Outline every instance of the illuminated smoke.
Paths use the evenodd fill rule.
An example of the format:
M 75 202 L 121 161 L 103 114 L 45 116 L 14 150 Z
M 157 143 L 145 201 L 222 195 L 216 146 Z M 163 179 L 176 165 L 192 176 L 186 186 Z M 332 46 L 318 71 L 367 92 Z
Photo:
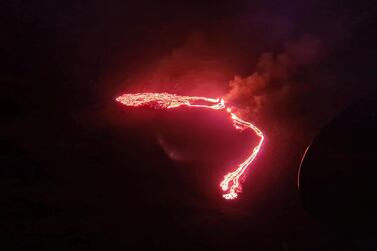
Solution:
M 134 107 L 143 107 L 148 106 L 157 109 L 168 109 L 177 108 L 181 106 L 184 106 L 217 110 L 225 110 L 229 115 L 235 128 L 239 130 L 250 129 L 260 138 L 259 143 L 253 149 L 248 158 L 237 167 L 236 170 L 225 175 L 223 180 L 221 181 L 220 186 L 225 193 L 223 196 L 226 199 L 233 199 L 237 198 L 238 194 L 241 190 L 240 178 L 241 178 L 250 164 L 252 163 L 259 151 L 264 139 L 262 132 L 254 125 L 239 118 L 236 114 L 232 112 L 230 108 L 225 105 L 224 99 L 220 98 L 216 99 L 210 98 L 191 96 L 182 96 L 166 93 L 138 93 L 134 94 L 125 94 L 115 99 L 117 101 L 127 106 Z
M 311 36 L 306 36 L 298 40 L 285 44 L 283 52 L 279 53 L 263 53 L 260 57 L 254 73 L 246 77 L 236 76 L 229 83 L 230 91 L 224 97 L 225 99 L 235 103 L 241 108 L 243 108 L 248 115 L 259 120 L 262 114 L 271 113 L 275 113 L 274 110 L 278 110 L 290 103 L 289 99 L 295 96 L 294 88 L 303 88 L 295 84 L 303 82 L 300 78 L 300 74 L 307 73 L 305 67 L 317 63 L 322 55 L 322 47 L 319 40 Z M 282 106 L 277 105 L 282 103 Z
M 206 41 L 206 37 L 200 33 L 194 33 L 189 35 L 183 44 L 171 50 L 164 55 L 152 60 L 143 63 L 142 70 L 125 76 L 120 81 L 127 85 L 128 92 L 158 92 L 163 91 L 177 93 L 186 93 L 190 95 L 203 96 L 210 94 L 209 96 L 222 96 L 227 90 L 227 84 L 229 80 L 234 74 L 234 66 L 231 62 L 233 57 L 229 56 L 228 49 L 213 45 Z

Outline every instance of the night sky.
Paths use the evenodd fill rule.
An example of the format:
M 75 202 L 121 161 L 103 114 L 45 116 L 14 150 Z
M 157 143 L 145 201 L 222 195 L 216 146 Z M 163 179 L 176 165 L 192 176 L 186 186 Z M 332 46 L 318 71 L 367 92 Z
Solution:
M 376 97 L 377 41 L 376 28 L 377 4 L 369 0 L 353 1 L 119 1 L 2 1 L 0 9 L 1 44 L 0 93 L 0 250 L 300 250 L 377 250 L 376 235 L 365 239 L 349 231 L 345 235 L 336 228 L 329 228 L 324 220 L 304 205 L 297 184 L 299 165 L 306 148 L 328 123 L 346 108 L 366 96 Z M 239 200 L 225 201 L 218 185 L 223 175 L 244 158 L 257 138 L 247 133 L 235 131 L 225 113 L 184 108 L 170 111 L 126 108 L 114 100 L 119 94 L 148 91 L 225 98 L 245 119 L 255 123 L 266 134 L 266 142 L 247 175 Z

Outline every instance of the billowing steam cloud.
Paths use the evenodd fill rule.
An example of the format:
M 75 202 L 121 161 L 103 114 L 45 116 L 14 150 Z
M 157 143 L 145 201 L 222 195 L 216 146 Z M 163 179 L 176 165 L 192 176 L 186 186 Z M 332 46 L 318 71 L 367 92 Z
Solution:
M 283 53 L 263 53 L 260 57 L 254 73 L 249 76 L 244 77 L 236 76 L 229 82 L 230 91 L 225 97 L 226 100 L 236 103 L 245 109 L 248 114 L 254 118 L 262 119 L 264 112 L 272 112 L 270 111 L 263 111 L 267 109 L 276 109 L 280 110 L 290 103 L 289 100 L 295 94 L 293 89 L 303 87 L 298 85 L 303 85 L 302 79 L 299 79 L 303 72 L 307 72 L 306 68 L 319 62 L 323 52 L 321 42 L 317 39 L 311 36 L 306 36 L 296 41 L 290 42 L 285 44 Z

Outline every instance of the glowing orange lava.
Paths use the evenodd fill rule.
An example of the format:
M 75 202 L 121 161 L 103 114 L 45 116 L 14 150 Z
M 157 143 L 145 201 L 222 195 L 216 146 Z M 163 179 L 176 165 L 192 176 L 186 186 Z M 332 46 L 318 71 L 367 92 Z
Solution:
M 263 133 L 258 128 L 252 124 L 243 120 L 233 113 L 229 107 L 227 108 L 223 99 L 218 97 L 218 99 L 201 97 L 189 96 L 182 96 L 166 93 L 137 93 L 135 94 L 125 94 L 116 98 L 117 101 L 127 106 L 134 107 L 138 107 L 149 106 L 158 109 L 169 109 L 176 108 L 183 106 L 203 108 L 207 108 L 217 110 L 221 110 L 226 109 L 232 120 L 235 128 L 239 130 L 250 129 L 260 138 L 259 143 L 253 149 L 250 155 L 245 161 L 238 165 L 237 169 L 225 175 L 223 180 L 221 181 L 220 186 L 224 192 L 223 197 L 226 199 L 235 199 L 241 191 L 240 177 L 244 174 L 249 165 L 253 162 L 260 149 L 264 139 Z

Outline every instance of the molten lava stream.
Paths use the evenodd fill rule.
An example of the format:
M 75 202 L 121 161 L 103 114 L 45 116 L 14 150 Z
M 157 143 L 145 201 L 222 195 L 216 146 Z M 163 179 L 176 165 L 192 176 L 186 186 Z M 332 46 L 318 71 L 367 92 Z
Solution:
M 229 107 L 227 108 L 223 99 L 218 97 L 218 99 L 192 96 L 182 96 L 166 93 L 137 93 L 135 94 L 125 94 L 116 98 L 116 100 L 124 105 L 132 107 L 139 107 L 148 106 L 157 109 L 169 109 L 176 108 L 183 106 L 221 110 L 227 109 L 226 110 L 236 129 L 240 130 L 251 129 L 260 139 L 258 144 L 252 150 L 252 151 L 246 160 L 237 166 L 235 170 L 226 174 L 220 184 L 221 189 L 224 191 L 223 197 L 226 199 L 233 199 L 237 198 L 238 194 L 241 190 L 240 178 L 255 159 L 260 149 L 264 139 L 263 133 L 254 125 L 252 123 L 244 121 L 231 111 Z

